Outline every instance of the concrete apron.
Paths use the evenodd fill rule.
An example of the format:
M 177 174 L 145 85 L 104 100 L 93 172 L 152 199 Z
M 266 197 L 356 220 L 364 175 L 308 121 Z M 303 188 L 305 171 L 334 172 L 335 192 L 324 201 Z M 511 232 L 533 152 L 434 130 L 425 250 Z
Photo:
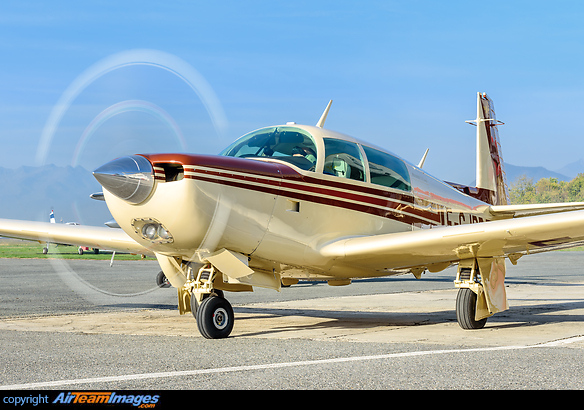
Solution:
M 489 318 L 486 327 L 480 330 L 461 330 L 456 321 L 455 309 L 456 289 L 359 296 L 334 297 L 295 301 L 250 304 L 234 306 L 236 321 L 231 338 L 250 338 L 299 339 L 387 343 L 419 343 L 457 347 L 482 347 L 516 345 L 530 345 L 584 335 L 584 282 L 578 283 L 546 285 L 508 285 L 507 290 L 510 309 Z M 5 319 L 0 321 L 0 330 L 55 332 L 70 332 L 92 334 L 115 334 L 190 337 L 201 337 L 191 314 L 182 316 L 173 310 L 132 310 L 123 312 L 95 313 Z M 584 347 L 584 342 L 570 345 L 574 347 Z

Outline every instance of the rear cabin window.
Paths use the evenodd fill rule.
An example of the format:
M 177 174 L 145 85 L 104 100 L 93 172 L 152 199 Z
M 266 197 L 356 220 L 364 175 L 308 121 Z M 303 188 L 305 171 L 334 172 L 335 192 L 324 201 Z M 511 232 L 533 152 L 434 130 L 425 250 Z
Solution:
M 298 128 L 292 127 L 270 127 L 258 130 L 243 136 L 224 150 L 220 155 L 244 158 L 271 158 L 284 161 L 292 164 L 304 170 L 314 171 L 317 159 L 316 154 L 317 150 L 312 136 L 307 132 Z
M 324 138 L 325 154 L 325 160 L 323 172 L 330 175 L 361 181 L 365 181 L 365 176 L 363 159 L 359 147 L 355 143 L 329 138 Z
M 372 183 L 411 192 L 411 184 L 408 170 L 404 162 L 397 158 L 389 154 L 363 145 L 363 149 L 367 157 L 369 163 L 370 177 Z

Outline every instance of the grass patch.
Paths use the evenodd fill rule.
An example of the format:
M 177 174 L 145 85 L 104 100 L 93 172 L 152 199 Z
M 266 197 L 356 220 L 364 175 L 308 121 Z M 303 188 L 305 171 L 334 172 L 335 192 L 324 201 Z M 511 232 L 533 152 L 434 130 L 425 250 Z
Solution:
M 584 251 L 584 246 L 576 246 L 571 248 L 562 249 L 559 251 Z
M 78 255 L 78 246 L 70 246 L 50 244 L 48 254 L 43 254 L 43 250 L 45 243 L 40 243 L 33 241 L 26 241 L 14 239 L 0 238 L 0 258 L 46 259 L 50 258 L 69 259 L 92 260 L 110 260 L 112 256 L 112 251 L 106 250 L 100 250 L 99 254 L 95 254 L 93 250 L 85 251 L 83 255 Z M 142 260 L 141 255 L 133 255 L 125 253 L 116 253 L 115 260 Z

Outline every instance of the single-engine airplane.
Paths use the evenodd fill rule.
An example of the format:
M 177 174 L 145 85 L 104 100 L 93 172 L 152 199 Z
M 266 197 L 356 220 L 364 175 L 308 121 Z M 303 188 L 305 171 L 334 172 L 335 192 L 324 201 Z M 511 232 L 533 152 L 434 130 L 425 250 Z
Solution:
M 193 312 L 200 332 L 205 338 L 225 338 L 233 331 L 234 311 L 224 295 L 224 291 L 251 291 L 257 286 L 278 290 L 301 279 L 322 279 L 334 286 L 350 284 L 352 279 L 412 273 L 418 280 L 425 271 L 438 272 L 452 265 L 459 265 L 454 284 L 459 290 L 456 302 L 456 316 L 462 329 L 480 329 L 491 315 L 509 308 L 504 285 L 506 257 L 514 264 L 524 255 L 584 243 L 584 203 L 509 205 L 493 103 L 486 94 L 477 93 L 477 118 L 471 121 L 477 128 L 476 188 L 442 181 L 422 170 L 425 154 L 418 167 L 379 147 L 323 127 L 331 105 L 330 101 L 315 127 L 291 123 L 263 128 L 244 135 L 217 155 L 181 154 L 143 154 L 120 157 L 94 170 L 94 177 L 101 183 L 108 208 L 121 229 L 56 224 L 0 219 L 0 235 L 25 239 L 77 244 L 95 248 L 107 248 L 155 256 L 169 283 L 178 289 L 179 313 Z

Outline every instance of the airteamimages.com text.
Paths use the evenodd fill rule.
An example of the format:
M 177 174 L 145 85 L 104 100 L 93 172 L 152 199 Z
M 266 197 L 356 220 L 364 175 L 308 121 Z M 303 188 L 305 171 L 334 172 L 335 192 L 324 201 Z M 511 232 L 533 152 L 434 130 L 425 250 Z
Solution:
M 16 407 L 33 407 L 45 405 L 91 405 L 99 404 L 118 405 L 128 405 L 140 408 L 155 408 L 160 399 L 160 394 L 135 394 L 127 392 L 106 392 L 72 391 L 48 394 L 43 393 L 34 395 L 7 395 L 5 391 L 2 398 L 2 407 L 12 405 Z

